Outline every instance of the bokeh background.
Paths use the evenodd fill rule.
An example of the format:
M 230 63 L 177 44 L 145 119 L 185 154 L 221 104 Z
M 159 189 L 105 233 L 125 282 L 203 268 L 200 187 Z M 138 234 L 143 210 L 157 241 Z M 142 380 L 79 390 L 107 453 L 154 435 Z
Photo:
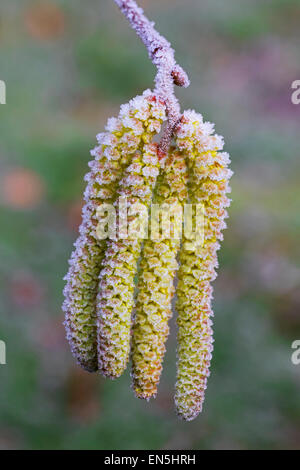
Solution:
M 173 410 L 176 350 L 176 329 L 174 321 L 157 400 L 146 403 L 133 398 L 128 371 L 119 381 L 108 381 L 81 371 L 74 363 L 64 336 L 61 306 L 64 274 L 80 220 L 81 197 L 84 187 L 83 176 L 88 171 L 89 151 L 95 144 L 95 135 L 102 130 L 107 118 L 118 113 L 119 105 L 152 85 L 155 69 L 149 61 L 145 50 L 112 0 L 2 0 L 0 8 L 0 78 L 7 84 L 7 105 L 0 105 L 0 198 L 0 338 L 7 344 L 7 365 L 0 365 L 0 449 L 300 449 L 300 367 L 291 363 L 291 343 L 300 337 L 299 241 L 300 227 L 300 163 L 299 129 L 300 107 L 291 103 L 291 83 L 300 77 L 300 0 L 156 0 L 140 2 L 159 29 L 175 46 L 178 60 L 189 72 L 192 84 L 188 90 L 177 90 L 183 108 L 194 108 L 216 123 L 217 132 L 225 136 L 227 149 L 231 154 L 234 173 L 229 225 L 220 255 L 220 273 L 215 285 L 215 351 L 204 410 L 201 416 L 192 423 L 179 422 Z

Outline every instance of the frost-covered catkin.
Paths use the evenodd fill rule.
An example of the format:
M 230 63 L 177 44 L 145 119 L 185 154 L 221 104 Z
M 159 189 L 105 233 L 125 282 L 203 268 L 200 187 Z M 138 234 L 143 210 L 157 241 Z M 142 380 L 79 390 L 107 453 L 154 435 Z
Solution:
M 98 317 L 98 361 L 99 371 L 104 375 L 111 378 L 118 378 L 125 369 L 128 361 L 130 346 L 131 316 L 134 300 L 135 277 L 143 239 L 145 236 L 148 223 L 148 211 L 152 198 L 153 190 L 159 171 L 158 149 L 156 144 L 146 144 L 135 155 L 125 173 L 119 187 L 119 197 L 116 202 L 117 218 L 118 219 L 116 240 L 109 240 L 107 250 L 99 278 L 99 293 L 97 301 Z M 120 222 L 123 216 L 120 209 L 120 203 L 126 200 L 128 220 L 128 236 L 125 237 L 118 233 L 120 229 Z
M 153 202 L 151 220 L 156 217 L 156 223 L 151 225 L 150 237 L 145 241 L 140 268 L 139 287 L 133 331 L 132 346 L 132 379 L 134 391 L 137 397 L 147 399 L 156 396 L 157 388 L 162 370 L 162 364 L 165 351 L 165 345 L 169 332 L 168 322 L 172 314 L 171 302 L 174 292 L 174 279 L 177 268 L 176 258 L 180 245 L 183 216 L 183 208 L 187 195 L 187 167 L 183 156 L 172 149 L 164 163 L 164 167 L 158 179 Z M 155 206 L 157 213 L 153 213 Z
M 186 420 L 193 420 L 202 409 L 213 347 L 211 318 L 213 314 L 211 307 L 212 291 L 211 283 L 216 277 L 215 269 L 218 265 L 217 252 L 220 246 L 218 241 L 223 239 L 221 231 L 227 227 L 224 220 L 227 216 L 226 208 L 231 203 L 225 194 L 231 191 L 227 182 L 233 173 L 226 167 L 230 162 L 229 155 L 221 151 L 223 147 L 223 138 L 213 133 L 214 126 L 210 123 L 203 121 L 202 116 L 192 111 L 186 111 L 183 116 L 177 131 L 177 146 L 187 155 L 189 170 L 189 196 L 191 204 L 203 204 L 204 222 L 204 241 L 202 246 L 196 246 L 187 239 L 183 239 L 183 246 L 180 255 L 180 265 L 177 290 L 178 300 L 177 304 L 178 316 L 178 350 L 177 379 L 175 397 L 176 408 L 179 416 Z
M 99 145 L 91 153 L 94 159 L 89 165 L 91 170 L 86 177 L 87 185 L 84 196 L 85 203 L 82 213 L 83 219 L 80 229 L 80 235 L 74 245 L 75 249 L 71 256 L 69 271 L 65 278 L 67 282 L 64 291 L 65 300 L 63 306 L 66 331 L 73 355 L 81 366 L 88 371 L 96 371 L 98 367 L 97 358 L 96 309 L 96 298 L 98 286 L 98 277 L 106 246 L 106 241 L 97 239 L 97 226 L 99 222 L 96 210 L 104 203 L 113 203 L 117 196 L 117 187 L 125 168 L 131 160 L 135 152 L 144 146 L 145 142 L 151 142 L 154 135 L 160 131 L 162 121 L 165 119 L 165 111 L 161 103 L 157 101 L 153 93 L 148 89 L 143 95 L 132 99 L 129 103 L 121 107 L 119 117 L 109 119 L 106 128 L 107 132 L 97 135 Z

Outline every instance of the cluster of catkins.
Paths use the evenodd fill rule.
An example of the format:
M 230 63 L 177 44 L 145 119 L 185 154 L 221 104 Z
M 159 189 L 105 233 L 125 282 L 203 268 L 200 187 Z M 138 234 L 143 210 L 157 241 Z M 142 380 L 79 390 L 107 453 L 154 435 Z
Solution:
M 230 191 L 228 183 L 232 173 L 228 168 L 229 155 L 223 151 L 223 139 L 214 133 L 214 125 L 203 121 L 202 116 L 193 111 L 184 112 L 174 134 L 174 141 L 167 154 L 162 154 L 155 140 L 166 118 L 165 104 L 148 90 L 121 107 L 118 118 L 109 118 L 105 133 L 97 135 L 98 145 L 91 153 L 94 158 L 90 164 L 90 171 L 86 177 L 87 185 L 84 196 L 83 219 L 71 259 L 64 292 L 65 327 L 72 352 L 78 363 L 87 371 L 100 373 L 109 378 L 117 378 L 123 373 L 130 357 L 132 364 L 132 386 L 136 396 L 147 400 L 156 396 L 169 329 L 168 323 L 172 315 L 172 299 L 174 295 L 174 280 L 177 275 L 176 303 L 178 331 L 177 374 L 175 402 L 178 415 L 186 420 L 193 420 L 202 409 L 212 353 L 212 281 L 216 278 L 217 255 L 230 199 L 225 195 Z M 105 203 L 113 204 L 116 210 L 118 225 L 122 216 L 119 212 L 120 199 L 126 197 L 128 206 L 139 203 L 149 209 L 152 204 L 175 204 L 178 210 L 186 204 L 200 204 L 203 208 L 204 243 L 196 244 L 183 234 L 182 238 L 169 236 L 122 238 L 117 231 L 114 237 L 100 240 L 96 232 L 99 221 L 99 207 Z M 145 217 L 139 220 L 145 230 L 148 222 Z

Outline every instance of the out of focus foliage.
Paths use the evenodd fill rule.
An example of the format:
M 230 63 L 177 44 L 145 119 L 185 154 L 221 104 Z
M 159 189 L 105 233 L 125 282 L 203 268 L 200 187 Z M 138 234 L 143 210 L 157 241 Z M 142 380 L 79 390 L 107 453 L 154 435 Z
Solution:
M 162 381 L 156 401 L 145 403 L 135 399 L 129 387 L 129 373 L 114 383 L 81 371 L 75 365 L 64 337 L 61 312 L 63 277 L 80 218 L 81 197 L 90 149 L 108 117 L 116 113 L 120 104 L 152 85 L 154 70 L 144 49 L 112 1 L 96 0 L 3 0 L 0 7 L 0 29 L 1 77 L 7 84 L 7 104 L 0 106 L 1 131 L 0 142 L 1 169 L 0 254 L 0 339 L 7 343 L 7 365 L 0 367 L 0 448 L 66 449 L 131 449 L 300 448 L 300 367 L 291 363 L 291 343 L 300 337 L 299 240 L 300 218 L 299 107 L 291 104 L 291 83 L 299 77 L 300 49 L 299 38 L 300 0 L 245 1 L 231 0 L 174 0 L 140 1 L 150 17 L 156 20 L 158 29 L 174 43 L 178 60 L 190 73 L 191 88 L 177 91 L 185 108 L 192 107 L 216 123 L 218 132 L 224 135 L 234 170 L 231 215 L 220 257 L 220 275 L 215 284 L 215 350 L 204 413 L 193 423 L 182 423 L 174 415 L 172 401 L 175 367 L 176 328 L 173 322 Z

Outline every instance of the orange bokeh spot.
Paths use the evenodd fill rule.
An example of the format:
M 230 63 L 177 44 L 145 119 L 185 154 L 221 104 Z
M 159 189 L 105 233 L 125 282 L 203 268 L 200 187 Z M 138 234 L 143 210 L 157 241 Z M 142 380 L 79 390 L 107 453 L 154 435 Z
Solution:
M 35 207 L 40 203 L 44 196 L 45 190 L 45 186 L 43 181 L 40 176 L 36 173 L 34 171 L 22 168 L 18 168 L 12 170 L 4 175 L 2 179 L 2 200 L 9 206 L 16 209 L 30 209 Z
M 33 3 L 26 11 L 24 20 L 26 29 L 33 38 L 40 40 L 47 40 L 54 39 L 63 34 L 65 27 L 65 20 L 63 12 L 58 6 L 51 2 L 45 1 L 40 3 Z

